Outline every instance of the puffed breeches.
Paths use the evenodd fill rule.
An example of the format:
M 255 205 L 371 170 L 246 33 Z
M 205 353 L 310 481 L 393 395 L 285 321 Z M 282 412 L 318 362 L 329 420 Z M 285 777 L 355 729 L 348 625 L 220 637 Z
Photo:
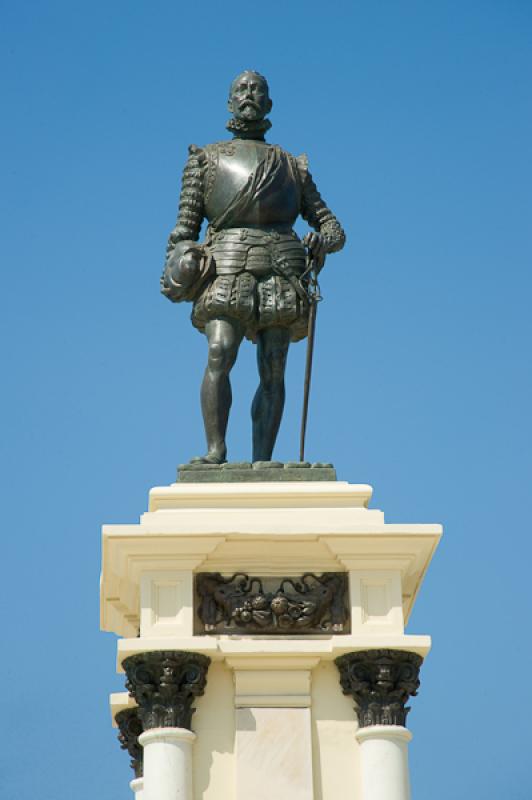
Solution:
M 248 339 L 255 340 L 258 332 L 266 328 L 281 327 L 289 328 L 291 341 L 298 341 L 306 336 L 308 323 L 308 306 L 304 289 L 298 281 L 305 268 L 305 253 L 301 243 L 295 234 L 281 234 L 245 229 L 233 229 L 219 233 L 207 246 L 215 262 L 216 276 L 201 292 L 193 305 L 192 322 L 202 332 L 210 319 L 224 318 L 240 322 Z

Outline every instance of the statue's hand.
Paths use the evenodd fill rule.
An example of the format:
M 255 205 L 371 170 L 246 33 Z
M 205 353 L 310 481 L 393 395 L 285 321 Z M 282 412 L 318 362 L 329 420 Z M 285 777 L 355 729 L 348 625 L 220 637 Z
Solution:
M 179 240 L 179 234 L 176 226 L 170 233 L 167 245 L 166 252 L 166 258 L 168 258 L 173 251 L 175 247 Z
M 309 232 L 303 239 L 303 244 L 309 252 L 317 268 L 321 269 L 324 263 L 326 254 L 327 252 L 326 241 L 322 234 L 315 232 Z
M 164 269 L 160 279 L 160 289 L 161 293 L 168 297 L 170 297 L 171 292 L 171 288 L 168 283 L 166 269 Z

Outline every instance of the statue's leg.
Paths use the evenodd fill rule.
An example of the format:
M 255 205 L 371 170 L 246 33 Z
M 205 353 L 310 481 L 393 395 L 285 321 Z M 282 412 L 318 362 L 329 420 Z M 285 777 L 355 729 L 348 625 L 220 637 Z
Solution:
M 207 456 L 192 460 L 210 463 L 223 463 L 226 459 L 226 447 L 225 438 L 232 396 L 229 374 L 235 362 L 243 335 L 242 327 L 238 322 L 225 319 L 214 319 L 206 323 L 205 330 L 208 341 L 208 361 L 201 388 L 201 404 L 208 449 Z
M 290 337 L 288 328 L 275 327 L 259 331 L 257 339 L 257 357 L 260 383 L 252 404 L 253 438 L 253 461 L 267 461 L 271 459 L 283 412 L 285 399 L 285 388 L 284 377 Z

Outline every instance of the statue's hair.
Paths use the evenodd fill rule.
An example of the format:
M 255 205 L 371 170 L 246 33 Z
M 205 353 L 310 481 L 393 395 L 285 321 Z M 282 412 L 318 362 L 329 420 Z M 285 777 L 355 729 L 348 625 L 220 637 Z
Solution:
M 235 83 L 242 75 L 249 74 L 256 76 L 258 78 L 265 84 L 269 95 L 269 87 L 267 79 L 260 73 L 255 70 L 248 69 L 244 70 L 235 77 L 231 83 L 229 91 L 229 95 L 231 95 L 232 89 Z

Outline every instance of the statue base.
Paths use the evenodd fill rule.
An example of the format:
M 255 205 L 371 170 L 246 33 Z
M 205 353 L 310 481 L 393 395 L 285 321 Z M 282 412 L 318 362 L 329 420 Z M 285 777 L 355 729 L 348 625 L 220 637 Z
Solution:
M 178 467 L 177 476 L 177 482 L 200 483 L 298 482 L 307 481 L 337 481 L 336 472 L 332 464 L 319 462 L 311 464 L 307 462 L 295 462 L 259 461 L 257 462 L 227 462 L 221 465 L 201 463 L 193 463 L 183 464 Z
M 405 697 L 417 687 L 417 666 L 430 649 L 429 636 L 405 633 L 405 627 L 442 532 L 439 525 L 388 523 L 381 510 L 370 507 L 371 486 L 334 480 L 332 465 L 266 464 L 187 465 L 181 468 L 178 483 L 151 488 L 148 507 L 136 524 L 104 525 L 101 594 L 101 628 L 119 635 L 117 658 L 119 671 L 134 663 L 146 665 L 134 673 L 141 705 L 124 691 L 111 696 L 111 713 L 135 764 L 142 760 L 143 784 L 133 783 L 137 800 L 220 800 L 409 800 Z M 188 661 L 191 667 L 183 673 L 200 688 L 195 694 L 196 712 L 190 721 L 190 683 L 183 688 L 178 665 Z M 210 658 L 204 696 L 200 686 L 206 675 L 198 671 L 198 655 Z M 188 718 L 176 717 L 180 708 L 188 709 Z

